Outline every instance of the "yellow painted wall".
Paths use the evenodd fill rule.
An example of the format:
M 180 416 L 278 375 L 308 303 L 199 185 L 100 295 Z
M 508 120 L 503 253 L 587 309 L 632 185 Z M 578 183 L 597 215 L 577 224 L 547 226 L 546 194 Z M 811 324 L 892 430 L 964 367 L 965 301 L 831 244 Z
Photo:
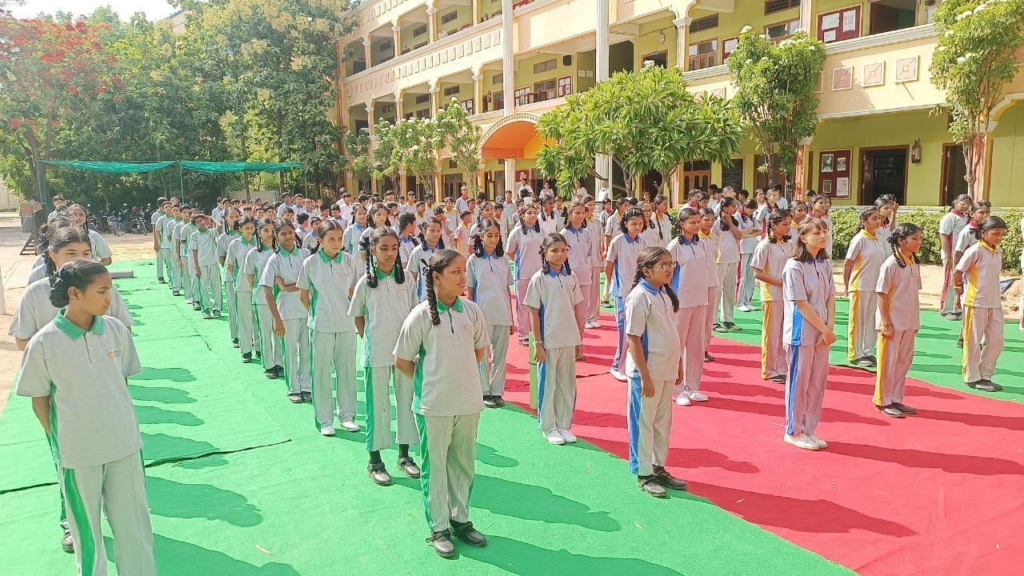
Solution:
M 1002 114 L 993 135 L 993 149 L 990 194 L 989 198 L 993 205 L 999 207 L 1024 206 L 1024 133 L 1024 103 L 1019 102 Z
M 814 15 L 810 23 L 811 33 L 812 37 L 817 37 L 818 29 L 818 15 L 834 12 L 840 10 L 847 9 L 859 5 L 861 6 L 860 35 L 864 36 L 868 35 L 870 19 L 870 8 L 868 2 L 859 2 L 848 0 L 817 0 L 814 5 Z M 926 7 L 923 1 L 918 1 L 915 13 L 915 25 L 922 25 L 926 23 Z
M 907 206 L 931 206 L 940 204 L 940 194 L 943 144 L 950 143 L 945 116 L 931 117 L 927 111 L 920 111 L 828 120 L 819 125 L 811 147 L 814 154 L 814 163 L 812 167 L 812 188 L 817 188 L 820 151 L 851 149 L 851 197 L 847 200 L 835 199 L 835 205 L 852 205 L 857 203 L 860 190 L 861 148 L 888 146 L 910 146 L 919 138 L 922 151 L 921 163 L 915 164 L 908 162 L 907 173 Z
M 472 22 L 472 6 L 447 6 L 449 7 L 440 8 L 435 15 L 439 37 L 441 32 L 453 33 L 463 27 L 463 26 Z M 442 25 L 441 18 L 448 15 L 454 11 L 457 11 L 457 17 L 452 21 Z
M 702 9 L 698 7 L 690 10 L 689 15 L 693 20 L 717 14 L 720 26 L 688 35 L 686 40 L 688 45 L 712 39 L 718 39 L 718 57 L 717 64 L 722 64 L 723 48 L 724 40 L 737 37 L 744 26 L 749 26 L 763 33 L 766 25 L 781 23 L 799 19 L 800 15 L 800 7 L 795 7 L 768 15 L 764 15 L 764 3 L 759 1 L 740 0 L 735 2 L 735 10 L 731 12 L 714 12 Z
M 475 0 L 480 2 L 480 15 L 482 19 L 486 15 L 490 15 L 492 18 L 501 14 L 502 0 Z
M 403 111 L 406 117 L 411 113 L 414 117 L 418 111 L 430 109 L 429 93 L 426 102 L 419 104 L 416 103 L 417 96 L 422 96 L 419 94 L 415 94 L 411 93 L 404 96 Z
M 642 65 L 643 57 L 649 54 L 663 51 L 667 52 L 667 67 L 673 67 L 677 65 L 676 43 L 677 33 L 671 17 L 668 17 L 640 25 L 640 36 L 633 39 L 634 49 L 634 70 L 638 70 Z M 664 34 L 665 39 L 662 43 L 658 42 L 660 32 Z
M 572 54 L 572 64 L 568 66 L 563 65 L 563 56 L 559 54 L 542 54 L 517 60 L 517 68 L 515 72 L 514 90 L 530 87 L 531 93 L 536 82 L 545 80 L 561 78 L 567 76 L 572 77 L 572 90 L 574 94 L 578 92 L 579 79 L 577 74 L 578 54 Z M 554 58 L 556 62 L 556 68 L 536 75 L 533 69 L 534 65 Z
M 411 23 L 408 25 L 403 25 L 401 35 L 402 54 L 425 42 L 429 43 L 429 23 Z M 427 31 L 419 36 L 413 36 L 413 30 L 421 26 L 425 27 Z

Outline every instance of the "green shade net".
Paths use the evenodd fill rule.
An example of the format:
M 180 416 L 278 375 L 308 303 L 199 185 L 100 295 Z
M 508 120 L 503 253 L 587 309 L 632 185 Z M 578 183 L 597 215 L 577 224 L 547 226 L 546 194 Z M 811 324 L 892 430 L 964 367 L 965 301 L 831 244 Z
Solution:
M 121 162 L 68 161 L 44 161 L 44 164 L 78 170 L 94 172 L 124 174 L 137 174 L 153 172 L 159 170 L 172 166 L 176 163 L 172 161 L 156 162 L 141 162 L 137 163 Z
M 44 164 L 66 168 L 94 172 L 121 174 L 136 174 L 147 173 L 178 165 L 183 169 L 191 171 L 209 174 L 225 174 L 245 172 L 278 172 L 302 167 L 300 163 L 253 163 L 231 162 L 193 161 L 131 162 L 64 161 L 63 161 L 45 161 Z

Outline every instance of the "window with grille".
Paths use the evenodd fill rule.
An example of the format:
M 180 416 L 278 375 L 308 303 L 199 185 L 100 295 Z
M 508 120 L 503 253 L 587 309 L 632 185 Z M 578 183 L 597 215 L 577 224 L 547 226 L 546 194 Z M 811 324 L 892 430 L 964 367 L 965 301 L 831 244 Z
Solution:
M 536 102 L 544 101 L 556 98 L 557 90 L 557 83 L 555 79 L 552 79 L 535 83 L 534 87 L 534 91 L 536 94 Z
M 492 83 L 494 85 L 498 85 L 502 84 L 503 80 L 503 74 L 498 74 L 494 76 Z
M 768 25 L 765 28 L 765 33 L 771 40 L 782 40 L 790 37 L 794 33 L 799 30 L 800 24 L 799 19 L 791 21 Z
M 699 18 L 692 21 L 689 27 L 689 33 L 694 33 L 719 27 L 719 18 L 717 14 L 715 15 Z
M 537 74 L 549 71 L 555 70 L 557 66 L 557 61 L 558 60 L 554 59 L 549 60 L 534 64 L 533 69 L 534 73 Z
M 412 33 L 414 38 L 415 37 L 421 36 L 427 33 L 428 29 L 428 25 L 422 25 L 413 29 Z
M 493 110 L 503 110 L 504 106 L 504 95 L 503 91 L 497 91 L 492 94 Z
M 471 115 L 474 114 L 474 99 L 469 99 L 461 102 L 461 105 L 467 113 Z
M 727 60 L 730 55 L 736 48 L 738 44 L 738 37 L 733 37 L 735 38 L 730 38 L 723 41 L 723 63 Z
M 418 104 L 422 104 L 426 103 L 430 101 L 430 95 L 428 94 L 425 94 L 421 95 L 417 95 L 415 98 L 415 103 Z
M 699 70 L 717 65 L 717 40 L 711 40 L 703 42 L 689 45 L 689 57 L 688 68 L 689 71 Z
M 524 105 L 529 103 L 531 93 L 531 89 L 528 87 L 515 90 L 514 93 L 515 105 Z
M 563 97 L 572 94 L 572 76 L 567 76 L 558 79 L 557 84 L 557 97 Z
M 425 110 L 416 111 L 415 116 L 420 119 L 427 119 L 431 118 L 431 110 L 429 109 L 423 109 Z
M 460 92 L 460 86 L 452 86 L 444 89 L 443 92 L 444 96 L 451 96 Z
M 393 47 L 393 44 L 391 40 L 388 40 L 381 43 L 378 50 L 382 53 L 391 51 Z
M 792 8 L 800 6 L 800 0 L 766 0 L 764 12 L 766 15 L 786 10 Z
M 458 13 L 459 11 L 455 10 L 441 17 L 441 24 L 446 24 L 453 21 L 457 19 Z

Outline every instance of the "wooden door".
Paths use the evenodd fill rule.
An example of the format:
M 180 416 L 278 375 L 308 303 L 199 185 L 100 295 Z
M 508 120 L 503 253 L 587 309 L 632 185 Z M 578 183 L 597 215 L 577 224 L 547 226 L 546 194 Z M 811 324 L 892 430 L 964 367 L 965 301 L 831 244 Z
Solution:
M 953 199 L 959 195 L 967 193 L 966 170 L 962 146 L 957 144 L 945 144 L 943 148 L 943 161 L 940 197 L 940 203 L 945 206 L 951 205 Z

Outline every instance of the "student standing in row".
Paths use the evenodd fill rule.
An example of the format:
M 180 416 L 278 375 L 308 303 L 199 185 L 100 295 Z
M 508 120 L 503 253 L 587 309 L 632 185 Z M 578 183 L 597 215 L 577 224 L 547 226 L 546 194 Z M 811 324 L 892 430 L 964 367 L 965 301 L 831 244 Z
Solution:
M 217 249 L 217 234 L 215 230 L 209 227 L 213 219 L 201 214 L 193 217 L 192 223 L 197 230 L 190 235 L 188 242 L 188 249 L 191 255 L 190 259 L 197 282 L 198 291 L 194 296 L 194 306 L 201 310 L 204 319 L 221 318 L 222 294 Z
M 961 318 L 962 312 L 960 305 L 952 284 L 952 279 L 955 269 L 953 257 L 954 244 L 959 234 L 968 223 L 968 218 L 965 213 L 970 205 L 969 195 L 961 194 L 954 199 L 948 212 L 940 220 L 939 227 L 940 246 L 944 270 L 943 283 L 940 299 L 940 315 L 947 320 L 957 320 Z
M 575 200 L 570 206 L 566 226 L 560 233 L 567 241 L 569 250 L 568 255 L 568 261 L 577 278 L 580 290 L 584 300 L 584 317 L 585 323 L 589 305 L 592 298 L 592 291 L 600 287 L 593 284 L 591 271 L 594 263 L 593 257 L 594 251 L 592 246 L 593 236 L 587 229 L 587 209 L 585 203 Z M 576 360 L 585 360 L 586 358 L 581 348 Z
M 361 362 L 364 372 L 366 395 L 366 448 L 369 454 L 368 475 L 374 483 L 383 486 L 390 485 L 392 481 L 379 452 L 392 446 L 391 409 L 389 385 L 393 379 L 396 402 L 397 440 L 399 447 L 398 466 L 409 478 L 421 478 L 421 471 L 409 454 L 409 446 L 419 441 L 412 409 L 413 395 L 413 379 L 396 369 L 393 352 L 404 320 L 417 303 L 414 289 L 407 279 L 400 259 L 398 234 L 387 228 L 379 228 L 367 238 L 365 272 L 357 282 L 348 313 L 354 319 L 356 330 L 363 340 L 363 356 Z
M 344 235 L 343 250 L 348 254 L 358 256 L 359 252 L 359 244 L 365 231 L 369 226 L 367 221 L 368 215 L 366 208 L 362 206 L 357 206 L 351 210 L 355 221 L 347 226 Z
M 852 364 L 863 367 L 875 367 L 878 363 L 873 353 L 877 337 L 876 324 L 878 275 L 884 262 L 891 251 L 887 249 L 886 242 L 878 232 L 882 224 L 878 209 L 870 206 L 859 213 L 859 230 L 850 241 L 843 267 L 843 279 L 850 302 L 848 330 L 848 361 Z
M 400 240 L 400 257 L 403 262 L 410 262 L 413 251 L 418 247 L 416 216 L 410 212 L 403 212 L 398 218 L 397 230 Z
M 998 247 L 1006 232 L 1006 224 L 1001 218 L 989 216 L 975 232 L 979 242 L 967 250 L 957 265 L 953 278 L 953 284 L 957 297 L 962 296 L 965 309 L 964 330 L 963 372 L 965 383 L 972 388 L 989 392 L 1002 390 L 1002 386 L 993 382 L 992 377 L 1004 343 L 1003 316 L 999 283 L 999 275 L 1002 268 L 1002 250 Z
M 920 328 L 920 312 L 919 293 L 922 288 L 921 274 L 917 256 L 922 240 L 922 230 L 914 224 L 906 223 L 897 226 L 888 239 L 892 253 L 883 264 L 877 281 L 876 290 L 878 295 L 879 337 L 878 343 L 879 361 L 873 402 L 876 408 L 888 417 L 901 418 L 906 414 L 915 414 L 917 410 L 903 403 L 906 378 L 913 362 L 915 337 Z
M 699 390 L 706 349 L 705 337 L 709 291 L 707 287 L 709 275 L 709 262 L 705 253 L 706 243 L 699 238 L 701 217 L 693 208 L 683 207 L 678 212 L 679 235 L 669 243 L 668 250 L 675 264 L 671 282 L 673 290 L 678 296 L 678 304 L 675 311 L 678 343 L 681 347 L 682 366 L 679 378 L 675 379 L 676 403 L 681 406 L 691 405 L 691 401 L 706 401 L 707 397 Z
M 342 252 L 343 228 L 336 221 L 322 221 L 316 233 L 322 242 L 322 249 L 302 262 L 296 285 L 299 290 L 299 298 L 308 315 L 309 345 L 308 366 L 316 427 L 324 437 L 335 435 L 334 425 L 335 412 L 342 427 L 348 432 L 357 432 L 360 428 L 355 422 L 357 400 L 355 324 L 349 315 L 350 299 L 359 276 L 359 268 L 356 257 Z M 336 375 L 336 396 L 332 389 L 332 364 Z
M 274 221 L 276 249 L 269 259 L 260 279 L 260 285 L 263 290 L 263 297 L 273 318 L 273 328 L 282 352 L 283 372 L 289 391 L 289 400 L 294 403 L 311 402 L 312 398 L 308 370 L 308 360 L 310 352 L 309 334 L 307 326 L 308 315 L 299 298 L 299 290 L 296 285 L 302 265 L 308 255 L 304 249 L 297 247 L 293 226 L 285 220 Z
M 627 382 L 628 378 L 620 369 L 624 359 L 626 344 L 624 326 L 625 318 L 624 299 L 630 292 L 629 279 L 635 276 L 637 257 L 645 245 L 640 235 L 644 231 L 645 221 L 642 210 L 634 207 L 625 212 L 620 223 L 620 234 L 612 239 L 607 251 L 605 270 L 605 277 L 610 278 L 611 294 L 615 299 L 615 313 L 617 334 L 616 349 L 610 372 L 616 380 Z
M 468 499 L 474 476 L 475 449 L 480 413 L 484 409 L 478 382 L 464 376 L 474 372 L 485 354 L 488 343 L 486 320 L 478 305 L 460 298 L 466 287 L 466 261 L 457 251 L 443 250 L 434 254 L 428 263 L 426 286 L 428 299 L 414 308 L 404 321 L 394 352 L 396 368 L 409 378 L 416 378 L 413 406 L 420 438 L 420 450 L 423 466 L 421 481 L 427 521 L 431 534 L 429 540 L 438 555 L 449 558 L 455 554 L 450 530 L 462 541 L 472 546 L 486 546 L 487 540 L 469 521 Z
M 783 268 L 783 293 L 785 301 L 784 344 L 788 358 L 788 373 L 785 397 L 786 415 L 785 442 L 807 450 L 818 450 L 827 447 L 827 443 L 815 435 L 820 416 L 828 375 L 829 349 L 836 339 L 833 329 L 835 313 L 835 289 L 829 255 L 825 249 L 828 239 L 828 225 L 819 219 L 813 217 L 801 226 L 795 242 L 793 255 Z
M 963 256 L 967 249 L 976 244 L 978 240 L 976 234 L 977 231 L 991 213 L 991 204 L 987 201 L 979 201 L 972 205 L 970 211 L 970 216 L 967 226 L 964 227 L 954 241 L 953 258 L 953 266 L 954 270 L 959 261 Z M 962 349 L 964 341 L 964 328 L 962 322 L 960 328 L 960 334 L 956 346 Z
M 673 384 L 684 378 L 680 354 L 681 342 L 675 325 L 679 304 L 678 298 L 669 284 L 677 267 L 668 251 L 659 247 L 646 247 L 639 253 L 633 287 L 626 299 L 625 308 L 628 345 L 626 368 L 630 378 L 630 391 L 627 411 L 630 455 L 629 464 L 630 472 L 637 476 L 638 486 L 652 496 L 662 498 L 667 495 L 665 489 L 686 490 L 686 483 L 670 475 L 664 467 L 667 461 L 672 421 L 672 404 Z
M 402 260 L 406 268 L 405 270 L 416 284 L 417 301 L 425 300 L 424 284 L 422 270 L 429 258 L 438 250 L 445 248 L 442 236 L 443 225 L 438 218 L 431 216 L 426 219 L 420 228 L 419 244 L 412 252 L 408 260 Z
M 16 384 L 16 394 L 32 398 L 32 407 L 48 438 L 57 463 L 79 574 L 107 574 L 107 561 L 101 522 L 105 514 L 114 536 L 115 563 L 119 574 L 156 575 L 151 527 L 141 451 L 142 442 L 126 380 L 142 371 L 129 330 L 116 319 L 105 315 L 109 308 L 113 287 L 111 278 L 103 264 L 78 259 L 61 267 L 56 274 L 49 300 L 62 311 L 31 339 L 24 355 Z
M 255 221 L 248 217 L 243 217 L 235 223 L 238 234 L 227 246 L 225 259 L 226 275 L 232 279 L 233 295 L 230 291 L 227 298 L 234 298 L 235 302 L 234 306 L 238 332 L 238 341 L 243 363 L 251 363 L 255 343 L 257 351 L 260 343 L 255 334 L 255 310 L 252 304 L 252 286 L 243 272 L 246 257 L 250 251 L 255 250 L 259 242 L 255 235 Z
M 477 304 L 483 312 L 489 328 L 490 340 L 489 352 L 479 364 L 479 375 L 485 407 L 502 408 L 505 403 L 503 399 L 507 369 L 506 360 L 509 338 L 514 332 L 509 286 L 514 282 L 504 253 L 501 239 L 500 226 L 497 220 L 487 219 L 480 224 L 478 234 L 475 238 L 474 254 L 467 261 L 467 294 L 470 300 Z
M 595 200 L 589 196 L 583 196 L 583 202 L 585 206 L 587 227 L 585 228 L 591 237 L 591 249 L 589 271 L 591 278 L 591 291 L 588 302 L 586 323 L 585 328 L 600 328 L 599 318 L 601 294 L 601 272 L 603 268 L 603 227 L 594 216 Z
M 700 219 L 698 239 L 703 247 L 706 261 L 707 278 L 706 283 L 708 304 L 705 310 L 704 347 L 704 362 L 715 361 L 708 351 L 716 318 L 716 302 L 720 300 L 721 285 L 718 274 L 719 236 L 712 232 L 716 222 L 716 218 L 713 209 L 704 207 L 699 210 Z M 706 401 L 706 396 L 700 394 Z M 695 284 L 694 289 L 699 289 Z
M 174 228 L 180 220 L 180 208 L 169 203 L 170 207 L 166 215 L 158 220 L 157 225 L 163 259 L 166 269 L 165 276 L 174 296 L 179 296 L 181 288 L 181 277 L 180 270 L 177 266 L 177 259 L 174 251 L 175 247 L 173 236 Z
M 531 205 L 527 205 L 520 209 L 520 222 L 509 235 L 507 245 L 507 254 L 513 261 L 513 272 L 515 280 L 515 294 L 517 303 L 516 314 L 516 321 L 519 343 L 524 346 L 528 344 L 529 324 L 529 313 L 525 304 L 525 297 L 529 282 L 533 275 L 541 269 L 541 259 L 539 255 L 540 246 L 543 240 L 538 221 L 537 208 Z
M 761 378 L 773 382 L 781 383 L 786 381 L 787 369 L 786 356 L 783 347 L 783 325 L 785 310 L 783 290 L 783 270 L 793 249 L 790 242 L 791 218 L 787 210 L 775 209 L 768 218 L 768 236 L 760 241 L 754 253 L 751 264 L 756 279 L 763 283 L 761 298 L 763 317 L 762 325 Z
M 278 339 L 274 334 L 274 319 L 264 292 L 260 286 L 260 282 L 270 258 L 277 249 L 274 221 L 268 218 L 256 220 L 256 231 L 258 239 L 258 246 L 247 253 L 243 266 L 243 270 L 253 296 L 254 318 L 256 322 L 257 355 L 262 357 L 266 378 L 271 379 L 284 377 L 282 350 Z
M 220 264 L 224 269 L 224 290 L 227 302 L 229 332 L 234 347 L 240 348 L 238 332 L 238 316 L 236 304 L 235 285 L 233 276 L 228 272 L 226 267 L 228 247 L 232 241 L 238 237 L 237 223 L 241 216 L 240 211 L 235 208 L 229 208 L 225 211 L 220 234 L 217 241 L 217 251 Z
M 761 229 L 758 221 L 752 217 L 756 207 L 755 201 L 751 200 L 739 209 L 738 227 L 741 233 L 740 246 L 740 276 L 737 291 L 737 309 L 743 312 L 753 312 L 752 299 L 755 281 L 754 271 L 750 264 L 755 250 L 761 237 Z
M 561 234 L 547 234 L 541 246 L 542 269 L 536 273 L 530 281 L 526 296 L 526 304 L 530 311 L 535 350 L 535 359 L 538 365 L 538 418 L 541 432 L 549 443 L 556 445 L 576 442 L 576 436 L 570 432 L 576 397 L 576 376 L 575 361 L 582 347 L 582 336 L 584 317 L 583 297 L 578 280 L 568 264 L 568 244 Z

